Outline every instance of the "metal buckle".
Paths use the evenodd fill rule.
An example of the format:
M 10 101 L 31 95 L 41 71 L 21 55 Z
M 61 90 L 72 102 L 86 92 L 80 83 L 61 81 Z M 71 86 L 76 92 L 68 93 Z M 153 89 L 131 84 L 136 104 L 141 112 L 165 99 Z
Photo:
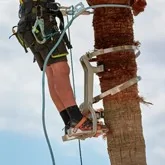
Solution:
M 46 36 L 44 30 L 44 19 L 42 18 L 38 18 L 37 16 L 34 26 L 32 28 L 32 32 L 36 40 L 39 44 L 44 44 L 46 41 Z M 37 36 L 36 30 L 38 30 L 39 28 L 42 38 L 42 40 L 40 40 Z
M 46 36 L 44 30 L 44 19 L 42 18 L 43 14 L 43 7 L 41 5 L 37 5 L 36 8 L 36 12 L 37 10 L 36 15 L 36 20 L 33 27 L 32 28 L 32 32 L 36 40 L 39 44 L 44 44 L 46 41 Z M 41 33 L 42 40 L 37 37 L 37 32 L 35 31 L 39 31 L 40 35 Z

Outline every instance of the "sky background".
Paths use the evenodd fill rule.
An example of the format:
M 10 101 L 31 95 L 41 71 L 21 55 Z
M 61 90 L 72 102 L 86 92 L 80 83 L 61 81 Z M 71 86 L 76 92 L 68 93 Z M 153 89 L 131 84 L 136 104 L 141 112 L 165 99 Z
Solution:
M 0 165 L 34 165 L 38 164 L 43 165 L 51 165 L 51 160 L 47 145 L 43 134 L 41 118 L 42 107 L 41 98 L 41 73 L 37 65 L 32 63 L 33 58 L 31 53 L 25 54 L 24 50 L 18 43 L 15 37 L 8 39 L 11 34 L 11 30 L 12 26 L 16 25 L 18 21 L 17 13 L 18 9 L 18 0 L 0 0 Z M 147 106 L 141 105 L 142 111 L 144 134 L 146 145 L 147 161 L 149 165 L 165 165 L 165 101 L 165 41 L 165 13 L 164 8 L 165 4 L 164 0 L 149 1 L 145 12 L 135 17 L 134 26 L 135 39 L 141 41 L 141 56 L 137 59 L 138 67 L 138 74 L 143 78 L 139 85 L 140 95 L 144 97 L 147 101 L 152 102 L 153 106 Z M 74 141 L 63 143 L 61 139 L 63 124 L 56 109 L 49 96 L 47 86 L 46 89 L 46 117 L 47 127 L 56 160 L 57 165 L 80 165 L 78 147 L 78 142 Z M 86 52 L 92 50 L 94 43 L 92 21 L 92 16 L 81 16 L 74 21 L 71 30 L 72 43 L 74 48 L 73 52 L 76 86 L 76 93 L 78 105 L 83 101 L 83 71 L 79 62 L 79 57 Z M 107 152 L 106 142 L 101 138 L 96 139 L 92 138 L 81 142 L 84 165 L 89 165 L 93 164 L 98 165 L 102 164 L 106 165 L 110 164 Z M 81 1 L 75 0 L 65 1 L 59 0 L 64 5 L 74 5 Z M 99 83 L 96 77 L 94 94 L 99 94 Z M 98 108 L 103 105 L 99 102 Z M 82 1 L 86 6 L 86 2 Z

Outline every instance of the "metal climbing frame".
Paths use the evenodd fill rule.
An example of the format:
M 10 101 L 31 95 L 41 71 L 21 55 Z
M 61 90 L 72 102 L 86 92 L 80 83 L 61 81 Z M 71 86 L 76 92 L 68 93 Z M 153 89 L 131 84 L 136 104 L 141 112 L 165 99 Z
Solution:
M 74 129 L 70 128 L 67 135 L 63 136 L 63 141 L 67 141 L 75 139 L 79 139 L 83 140 L 89 137 L 93 137 L 97 134 L 103 134 L 108 131 L 106 130 L 108 129 L 98 130 L 97 129 L 97 125 L 98 121 L 101 117 L 102 116 L 97 116 L 98 114 L 93 107 L 93 104 L 96 103 L 105 97 L 109 95 L 113 95 L 135 84 L 142 79 L 141 78 L 140 76 L 136 77 L 129 80 L 117 86 L 102 93 L 101 94 L 94 97 L 93 96 L 94 73 L 104 72 L 104 68 L 103 65 L 102 65 L 95 67 L 91 65 L 90 61 L 93 57 L 107 53 L 109 53 L 121 51 L 131 51 L 135 52 L 135 56 L 138 57 L 140 54 L 140 50 L 139 52 L 138 46 L 130 45 L 126 45 L 124 46 L 120 46 L 111 48 L 96 50 L 95 51 L 91 53 L 87 53 L 80 58 L 80 61 L 84 71 L 84 102 L 80 105 L 80 109 L 83 114 L 83 115 L 87 116 L 91 113 L 93 124 L 93 130 L 91 131 L 82 131 L 78 129 L 79 130 L 74 131 Z

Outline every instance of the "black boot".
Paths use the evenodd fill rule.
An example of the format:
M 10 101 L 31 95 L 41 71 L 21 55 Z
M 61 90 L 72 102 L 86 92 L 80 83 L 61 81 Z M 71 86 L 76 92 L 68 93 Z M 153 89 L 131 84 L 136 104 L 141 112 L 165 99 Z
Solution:
M 70 118 L 68 114 L 66 109 L 64 109 L 64 110 L 60 112 L 60 114 L 62 118 L 65 125 L 67 125 L 69 123 L 70 119 Z
M 78 122 L 81 121 L 82 117 L 83 119 L 83 116 L 79 109 L 77 105 L 75 105 L 67 108 L 67 112 L 70 118 L 70 126 L 75 127 L 73 126 L 77 125 Z
M 61 110 L 60 114 L 62 118 L 65 125 L 65 134 L 67 134 L 67 131 L 70 127 L 70 118 L 68 114 L 66 109 L 62 111 Z
M 77 105 L 73 105 L 75 106 L 68 107 L 66 111 L 67 111 L 69 118 L 70 116 L 69 129 L 70 127 L 74 128 L 79 129 L 83 131 L 88 131 L 86 130 L 90 131 L 89 130 L 91 131 L 93 129 L 93 125 L 92 121 L 88 118 L 83 116 L 79 109 Z M 101 126 L 98 123 L 99 128 L 98 126 L 99 130 Z

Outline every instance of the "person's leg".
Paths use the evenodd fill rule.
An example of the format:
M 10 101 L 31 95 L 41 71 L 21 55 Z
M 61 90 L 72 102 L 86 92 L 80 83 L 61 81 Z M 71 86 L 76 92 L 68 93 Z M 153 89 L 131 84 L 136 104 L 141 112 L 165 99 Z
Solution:
M 60 99 L 57 94 L 55 88 L 55 86 L 53 78 L 53 71 L 51 67 L 49 66 L 47 66 L 46 71 L 47 78 L 48 82 L 48 86 L 50 95 L 55 105 L 59 112 L 63 111 L 65 108 L 65 107 Z
M 46 71 L 46 72 L 48 83 L 49 92 L 53 102 L 55 105 L 58 111 L 60 112 L 60 116 L 62 117 L 63 121 L 66 126 L 69 124 L 70 118 L 66 110 L 65 111 L 65 107 L 57 94 L 55 88 L 55 86 L 53 78 L 53 71 L 51 67 L 49 66 L 47 66 Z
M 69 76 L 70 70 L 67 61 L 61 61 L 51 64 L 49 70 L 51 67 L 53 74 L 53 75 L 48 76 L 48 82 L 51 82 L 50 93 L 54 96 L 55 96 L 53 100 L 56 105 L 58 100 L 62 106 L 63 104 L 64 109 L 58 109 L 63 120 L 65 124 L 65 132 L 67 135 L 67 129 L 69 129 L 71 127 L 77 127 L 81 129 L 82 130 L 91 130 L 92 128 L 92 123 L 90 120 L 83 116 L 78 107 L 76 103 L 75 99 L 71 85 Z
M 68 65 L 66 56 L 56 58 L 53 56 L 49 58 L 48 64 L 46 69 L 46 73 L 48 81 L 48 85 L 50 93 L 50 95 L 60 114 L 66 126 L 67 130 L 73 122 L 74 120 L 75 125 L 81 120 L 83 116 L 80 111 L 77 105 L 76 104 L 73 92 L 71 86 L 70 82 L 69 75 L 70 70 Z M 46 45 L 39 45 L 39 44 L 35 42 L 30 48 L 33 53 L 36 60 L 42 72 L 43 68 L 44 61 L 50 50 L 49 49 L 49 45 L 51 50 L 51 48 L 53 43 L 49 43 Z M 67 53 L 64 49 L 64 53 L 63 51 L 62 54 L 67 54 Z M 62 51 L 54 53 L 56 54 L 60 53 Z
M 75 99 L 71 85 L 69 76 L 70 72 L 70 69 L 68 65 L 67 61 L 59 61 L 61 62 L 54 63 L 50 65 L 53 71 L 53 75 L 51 79 L 54 79 L 52 80 L 54 83 L 54 89 L 56 92 L 61 101 L 65 108 L 65 109 L 60 112 L 68 111 L 67 112 L 72 122 L 76 123 L 80 121 L 81 120 L 83 116 L 80 111 L 76 103 Z
M 49 92 L 53 102 L 55 105 L 58 111 L 59 111 L 65 125 L 67 126 L 70 120 L 70 118 L 67 112 L 66 110 L 65 112 L 65 108 L 62 102 L 56 92 L 54 82 L 53 75 L 53 71 L 51 67 L 49 66 L 46 67 L 46 72 L 48 83 Z M 36 47 L 31 47 L 31 51 L 32 51 L 39 66 L 42 72 L 43 68 L 44 60 L 43 61 L 42 53 L 44 53 L 44 50 L 43 52 L 39 52 L 34 48 Z
M 52 78 L 54 82 L 55 90 L 58 96 L 65 108 L 65 109 L 60 112 L 61 113 L 67 113 L 70 119 L 69 123 L 69 127 L 80 128 L 78 129 L 85 130 L 91 130 L 93 126 L 92 121 L 85 117 L 84 118 L 78 107 L 76 103 L 75 99 L 71 85 L 69 76 L 70 70 L 69 66 L 67 62 L 68 61 L 59 61 L 61 62 L 54 63 L 50 65 L 53 71 L 53 76 Z M 101 129 L 101 126 L 98 125 L 97 129 Z
M 47 66 L 48 66 L 52 69 L 53 75 L 48 76 L 48 80 L 50 88 L 50 94 L 52 95 L 53 101 L 56 106 L 58 102 L 59 104 L 59 99 L 64 108 L 64 109 L 60 107 L 58 110 L 66 126 L 67 126 L 69 122 L 69 128 L 70 126 L 75 127 L 78 123 L 82 123 L 81 125 L 86 121 L 82 120 L 83 116 L 78 107 L 76 103 L 75 99 L 71 85 L 69 76 L 70 72 L 70 69 L 67 61 L 66 54 L 67 56 L 67 51 L 63 42 L 61 42 L 57 49 L 53 52 L 48 61 Z M 46 45 L 42 45 L 42 49 L 40 44 L 40 48 L 40 53 L 43 59 L 44 60 L 54 45 L 54 43 L 57 40 L 53 41 L 49 41 Z M 60 57 L 57 56 L 61 55 L 60 56 Z M 86 123 L 90 123 L 88 122 L 86 122 Z M 90 125 L 91 127 L 91 122 Z
M 52 67 L 53 74 L 52 81 L 54 81 L 54 86 L 55 90 L 62 102 L 65 108 L 65 109 L 72 106 L 76 105 L 76 103 L 75 99 L 71 85 L 69 76 L 70 72 L 70 69 L 68 65 L 67 61 L 61 61 L 50 65 L 51 69 Z

